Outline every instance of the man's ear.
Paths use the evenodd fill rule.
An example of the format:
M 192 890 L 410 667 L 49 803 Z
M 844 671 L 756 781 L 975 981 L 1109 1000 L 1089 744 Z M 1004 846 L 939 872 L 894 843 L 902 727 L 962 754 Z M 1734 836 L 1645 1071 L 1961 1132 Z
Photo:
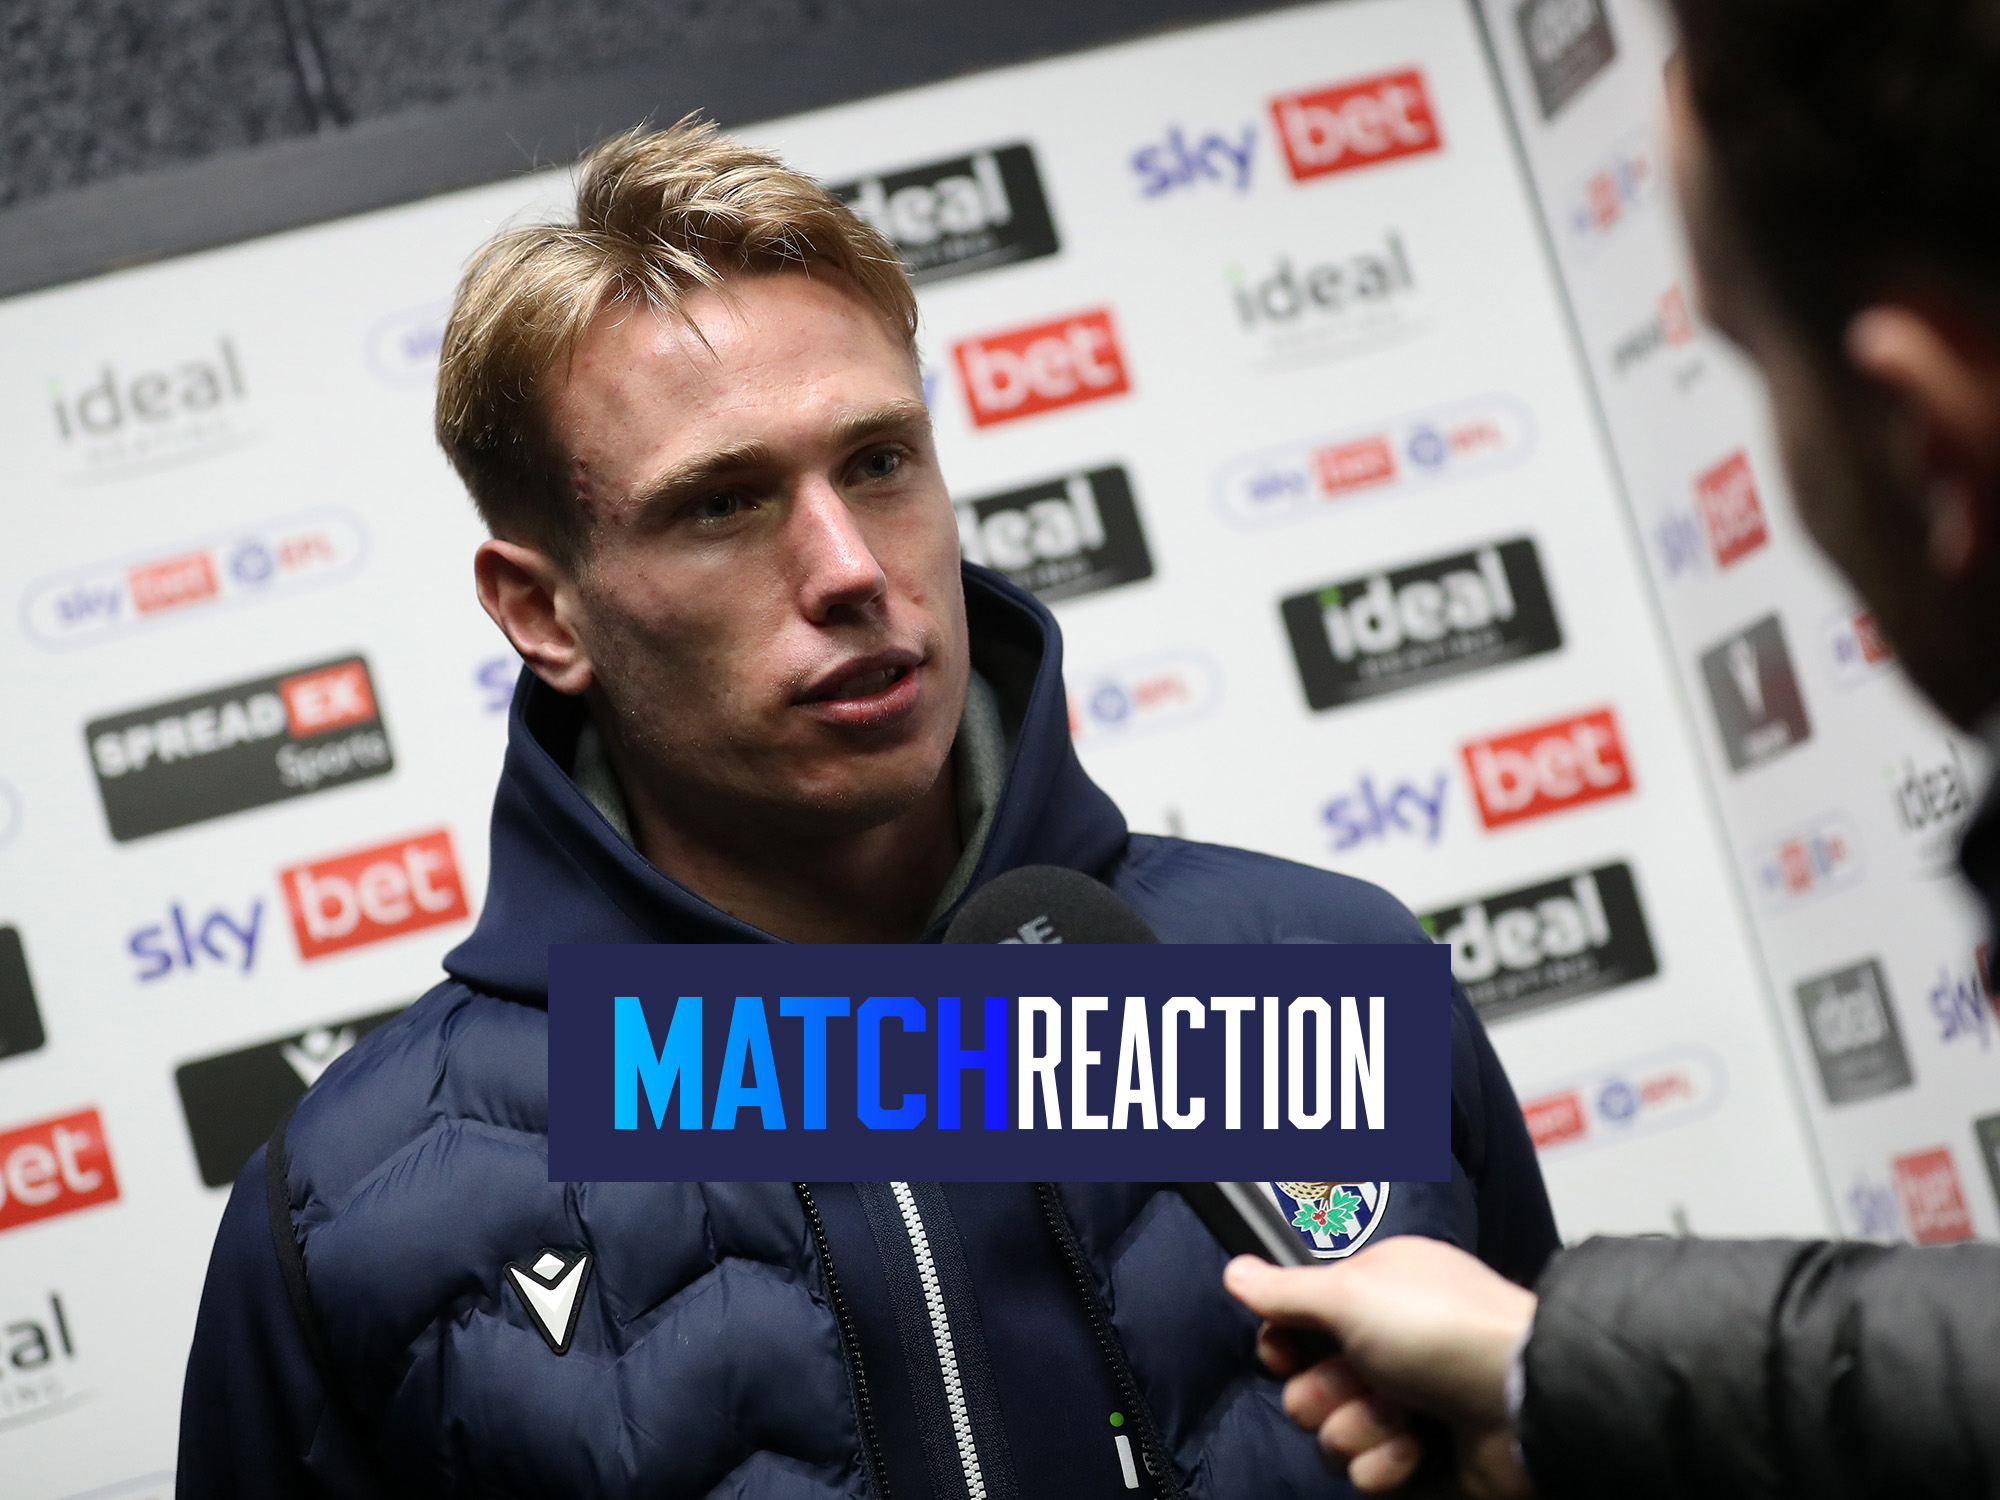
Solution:
M 2000 351 L 1984 339 L 1942 323 L 1935 315 L 1892 303 L 1865 309 L 1850 322 L 1845 341 L 1848 358 L 1856 373 L 1892 400 L 1913 428 L 1915 473 L 1910 476 L 1919 492 L 1930 566 L 1940 579 L 1957 584 L 2000 560 Z
M 592 662 L 574 627 L 578 606 L 574 578 L 545 554 L 527 546 L 491 538 L 478 546 L 473 563 L 479 602 L 529 666 L 547 684 L 561 693 L 579 694 L 590 686 L 594 673 Z

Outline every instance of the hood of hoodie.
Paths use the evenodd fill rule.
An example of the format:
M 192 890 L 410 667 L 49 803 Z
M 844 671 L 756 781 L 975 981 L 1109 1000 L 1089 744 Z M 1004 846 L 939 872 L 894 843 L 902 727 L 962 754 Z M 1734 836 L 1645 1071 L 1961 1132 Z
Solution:
M 547 1000 L 547 946 L 553 943 L 776 942 L 781 940 L 719 909 L 654 866 L 594 808 L 569 774 L 588 713 L 582 699 L 557 693 L 524 669 L 510 710 L 508 746 L 492 815 L 490 876 L 485 904 L 473 933 L 445 957 L 446 972 L 475 990 L 539 1005 Z M 995 689 L 1012 747 L 1000 800 L 972 879 L 956 904 L 938 916 L 920 940 L 936 942 L 960 904 L 994 877 L 1023 865 L 1052 864 L 1099 876 L 1124 852 L 1129 834 L 1119 808 L 1083 773 L 1071 741 L 1059 626 L 1043 603 L 990 570 L 965 563 L 962 567 L 972 663 Z

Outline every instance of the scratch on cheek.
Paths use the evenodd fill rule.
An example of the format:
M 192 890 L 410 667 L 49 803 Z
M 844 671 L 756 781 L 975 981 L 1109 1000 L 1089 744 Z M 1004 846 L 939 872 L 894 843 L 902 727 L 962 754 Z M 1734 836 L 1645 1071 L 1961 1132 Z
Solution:
M 573 460 L 573 484 L 576 501 L 586 528 L 594 528 L 599 522 L 597 506 L 591 491 L 588 461 L 579 457 Z

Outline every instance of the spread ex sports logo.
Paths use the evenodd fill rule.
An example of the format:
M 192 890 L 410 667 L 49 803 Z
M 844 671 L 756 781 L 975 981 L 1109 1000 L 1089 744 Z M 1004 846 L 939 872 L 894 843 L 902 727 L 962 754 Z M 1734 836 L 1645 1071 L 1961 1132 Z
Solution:
M 1494 829 L 1633 791 L 1634 784 L 1612 711 L 1607 708 L 1464 745 L 1463 755 L 1486 828 Z
M 280 870 L 279 879 L 288 905 L 301 959 L 309 960 L 467 917 L 468 907 L 448 831 L 441 828 L 369 848 Z
M 953 348 L 975 426 L 985 427 L 1127 392 L 1130 386 L 1109 310 L 1100 308 L 1020 329 L 964 340 Z
M 1443 144 L 1421 72 L 1413 69 L 1330 86 L 1311 92 L 1277 96 L 1270 106 L 1287 165 L 1295 182 L 1439 150 Z
M 0 1133 L 0 1232 L 119 1198 L 119 1188 L 96 1110 L 88 1109 Z

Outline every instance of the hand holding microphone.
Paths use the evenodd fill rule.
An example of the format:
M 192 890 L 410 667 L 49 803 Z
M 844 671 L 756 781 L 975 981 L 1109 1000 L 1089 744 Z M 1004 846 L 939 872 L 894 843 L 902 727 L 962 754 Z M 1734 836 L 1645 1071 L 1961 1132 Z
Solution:
M 1231 1293 L 1265 1321 L 1259 1352 L 1275 1374 L 1290 1376 L 1284 1391 L 1285 1410 L 1301 1427 L 1318 1432 L 1324 1455 L 1345 1464 L 1355 1486 L 1368 1494 L 1395 1489 L 1416 1475 L 1423 1449 L 1412 1427 L 1413 1415 L 1437 1418 L 1451 1432 L 1459 1486 L 1473 1500 L 1516 1500 L 1533 1492 L 1515 1451 L 1505 1390 L 1508 1371 L 1534 1317 L 1536 1298 L 1452 1245 L 1408 1235 L 1383 1241 L 1344 1262 L 1288 1269 L 1245 1255 L 1230 1262 L 1224 1280 Z M 1284 1331 L 1304 1325 L 1337 1339 L 1341 1353 L 1301 1370 Z

